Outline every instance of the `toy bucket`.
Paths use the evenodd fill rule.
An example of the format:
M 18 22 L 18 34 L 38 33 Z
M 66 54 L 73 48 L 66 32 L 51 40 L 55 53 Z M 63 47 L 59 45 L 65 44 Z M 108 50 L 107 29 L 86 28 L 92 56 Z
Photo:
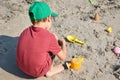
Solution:
M 76 70 L 80 69 L 82 63 L 84 58 L 80 56 L 81 57 L 73 58 L 70 63 L 70 68 L 74 70 Z

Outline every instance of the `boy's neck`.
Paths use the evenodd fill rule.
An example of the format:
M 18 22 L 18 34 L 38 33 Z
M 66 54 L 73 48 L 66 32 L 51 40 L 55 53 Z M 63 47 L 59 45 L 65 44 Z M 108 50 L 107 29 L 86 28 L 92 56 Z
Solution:
M 38 24 L 33 24 L 34 27 L 39 27 L 45 29 L 46 29 L 46 27 L 45 23 L 36 23 Z

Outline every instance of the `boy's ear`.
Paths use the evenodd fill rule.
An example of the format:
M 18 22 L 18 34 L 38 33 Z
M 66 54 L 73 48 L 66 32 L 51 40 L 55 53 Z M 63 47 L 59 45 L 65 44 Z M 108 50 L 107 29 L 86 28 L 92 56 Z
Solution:
M 51 22 L 52 19 L 50 15 L 48 18 L 48 22 Z

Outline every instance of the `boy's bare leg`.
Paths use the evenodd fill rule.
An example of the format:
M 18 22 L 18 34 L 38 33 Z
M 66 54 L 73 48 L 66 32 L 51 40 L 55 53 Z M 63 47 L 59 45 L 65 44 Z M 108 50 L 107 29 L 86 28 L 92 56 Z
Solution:
M 51 66 L 51 69 L 46 73 L 46 77 L 50 77 L 58 73 L 59 73 L 64 70 L 64 68 L 62 64 L 56 66 L 55 67 Z

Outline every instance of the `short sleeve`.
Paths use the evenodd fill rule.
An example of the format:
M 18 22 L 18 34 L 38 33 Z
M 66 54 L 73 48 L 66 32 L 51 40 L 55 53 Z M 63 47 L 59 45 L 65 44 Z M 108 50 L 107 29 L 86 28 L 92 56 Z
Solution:
M 55 55 L 61 51 L 61 47 L 59 45 L 57 40 L 53 34 L 50 36 L 50 40 L 49 51 L 51 52 Z

